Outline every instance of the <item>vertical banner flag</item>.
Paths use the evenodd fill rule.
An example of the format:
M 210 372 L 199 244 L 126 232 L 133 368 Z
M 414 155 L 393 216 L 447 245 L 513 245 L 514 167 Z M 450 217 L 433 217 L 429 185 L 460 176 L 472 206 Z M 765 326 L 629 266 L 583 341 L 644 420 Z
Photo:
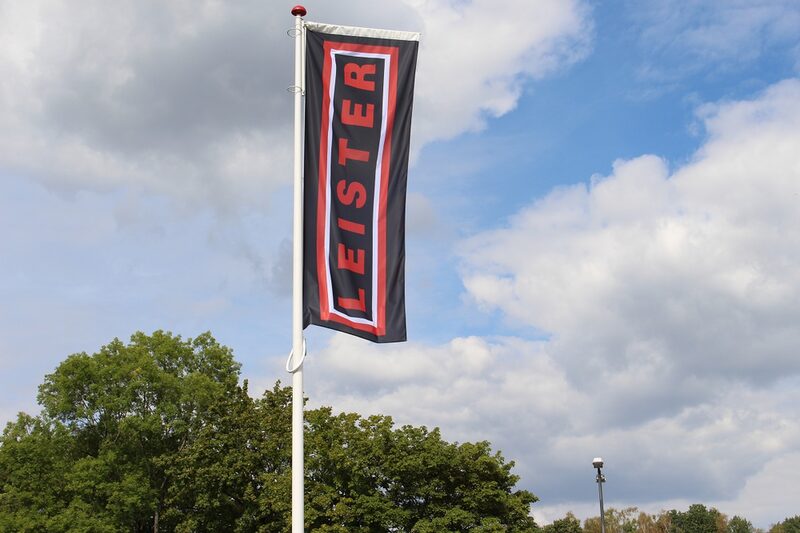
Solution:
M 405 204 L 413 91 L 419 34 L 415 33 L 337 26 L 307 22 L 306 27 L 306 85 L 304 192 L 304 326 L 314 324 L 353 334 L 377 342 L 406 341 L 404 278 L 405 248 Z

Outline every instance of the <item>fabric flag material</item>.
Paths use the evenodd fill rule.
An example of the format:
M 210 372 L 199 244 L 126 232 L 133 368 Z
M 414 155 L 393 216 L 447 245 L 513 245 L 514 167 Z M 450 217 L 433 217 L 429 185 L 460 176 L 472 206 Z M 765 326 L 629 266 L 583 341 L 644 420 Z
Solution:
M 304 191 L 304 326 L 314 324 L 345 332 L 377 342 L 406 341 L 404 274 L 405 260 L 405 205 L 413 92 L 419 35 L 414 33 L 306 23 L 306 83 Z

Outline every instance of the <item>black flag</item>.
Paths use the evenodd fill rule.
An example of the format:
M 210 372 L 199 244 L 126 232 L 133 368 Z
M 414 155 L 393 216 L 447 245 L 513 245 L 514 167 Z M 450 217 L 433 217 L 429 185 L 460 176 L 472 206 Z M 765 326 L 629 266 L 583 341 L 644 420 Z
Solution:
M 405 205 L 413 92 L 419 34 L 306 23 L 306 78 L 304 200 L 304 326 L 315 324 L 353 334 L 377 342 L 406 341 L 404 274 L 405 252 Z

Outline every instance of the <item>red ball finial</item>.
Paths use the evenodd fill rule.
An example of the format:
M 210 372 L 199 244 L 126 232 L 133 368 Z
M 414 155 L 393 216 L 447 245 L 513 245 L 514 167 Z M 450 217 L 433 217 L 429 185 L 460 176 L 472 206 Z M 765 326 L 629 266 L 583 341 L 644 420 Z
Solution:
M 297 5 L 292 8 L 291 13 L 293 16 L 297 16 L 304 17 L 307 13 L 307 11 L 305 7 L 301 5 Z

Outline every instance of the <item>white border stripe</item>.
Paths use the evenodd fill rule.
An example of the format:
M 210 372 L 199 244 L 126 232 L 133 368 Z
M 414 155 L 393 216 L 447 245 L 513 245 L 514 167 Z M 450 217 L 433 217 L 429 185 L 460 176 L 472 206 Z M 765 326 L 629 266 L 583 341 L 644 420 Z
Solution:
M 326 200 L 325 240 L 324 244 L 329 312 L 352 322 L 377 327 L 378 315 L 378 242 L 379 234 L 378 221 L 382 184 L 382 167 L 388 115 L 388 98 L 390 83 L 391 56 L 387 54 L 357 52 L 332 48 L 330 52 L 331 68 L 329 90 L 330 105 L 329 109 L 327 169 L 326 167 L 328 187 Z M 372 300 L 371 304 L 373 320 L 355 317 L 342 313 L 335 308 L 332 289 L 332 282 L 330 270 L 330 247 L 331 199 L 335 191 L 331 178 L 332 153 L 333 139 L 334 96 L 336 85 L 336 55 L 343 55 L 357 57 L 365 57 L 383 59 L 384 63 L 384 78 L 382 100 L 381 128 L 374 182 L 372 233 Z
M 410 41 L 419 41 L 421 33 L 417 32 L 400 31 L 357 27 L 336 25 L 312 22 L 305 22 L 307 28 L 315 32 L 340 35 L 348 36 L 377 38 Z

